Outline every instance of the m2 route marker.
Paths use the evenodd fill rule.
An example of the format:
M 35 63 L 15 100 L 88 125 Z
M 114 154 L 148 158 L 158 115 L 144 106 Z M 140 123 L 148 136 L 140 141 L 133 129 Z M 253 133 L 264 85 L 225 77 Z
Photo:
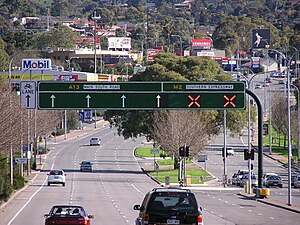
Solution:
M 64 82 L 42 81 L 38 83 L 38 109 L 98 109 L 121 110 L 152 110 L 175 109 L 215 109 L 219 110 L 236 109 L 245 109 L 245 86 L 244 82 L 150 82 L 114 82 L 110 83 L 106 82 Z

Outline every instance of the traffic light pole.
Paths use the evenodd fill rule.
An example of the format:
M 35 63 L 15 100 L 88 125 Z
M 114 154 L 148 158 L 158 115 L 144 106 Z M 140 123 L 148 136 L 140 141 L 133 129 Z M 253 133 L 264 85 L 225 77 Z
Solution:
M 263 112 L 261 103 L 257 95 L 250 90 L 248 89 L 246 89 L 246 93 L 252 97 L 255 101 L 257 105 L 258 113 L 258 188 L 262 188 L 263 167 Z M 249 133 L 248 135 L 250 135 Z

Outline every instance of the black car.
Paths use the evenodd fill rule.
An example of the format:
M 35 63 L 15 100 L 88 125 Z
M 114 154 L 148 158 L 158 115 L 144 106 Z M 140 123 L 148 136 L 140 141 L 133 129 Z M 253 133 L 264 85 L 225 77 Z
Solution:
M 136 225 L 152 225 L 173 224 L 196 225 L 203 225 L 202 210 L 198 205 L 195 195 L 191 191 L 187 189 L 171 188 L 154 188 L 153 190 L 147 193 L 141 205 L 134 205 L 134 210 L 139 210 L 139 215 L 135 222 Z

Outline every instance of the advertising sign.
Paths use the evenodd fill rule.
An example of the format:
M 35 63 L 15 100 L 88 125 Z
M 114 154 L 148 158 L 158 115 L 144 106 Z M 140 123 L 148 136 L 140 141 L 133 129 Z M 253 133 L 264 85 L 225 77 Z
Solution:
M 198 49 L 211 49 L 213 44 L 211 39 L 192 39 L 192 46 L 193 50 Z
M 108 49 L 131 49 L 131 38 L 123 37 L 108 37 Z
M 259 68 L 260 64 L 260 57 L 253 57 L 252 56 L 251 61 L 252 68 Z
M 147 60 L 150 61 L 154 61 L 154 57 L 157 53 L 158 55 L 159 50 L 157 49 L 148 49 L 147 52 Z
M 23 59 L 22 62 L 22 70 L 44 70 L 51 69 L 51 59 Z
M 253 29 L 252 32 L 252 48 L 269 48 L 270 44 L 270 29 Z
M 215 56 L 214 52 L 200 51 L 202 52 L 197 52 L 197 56 L 203 56 L 214 57 Z

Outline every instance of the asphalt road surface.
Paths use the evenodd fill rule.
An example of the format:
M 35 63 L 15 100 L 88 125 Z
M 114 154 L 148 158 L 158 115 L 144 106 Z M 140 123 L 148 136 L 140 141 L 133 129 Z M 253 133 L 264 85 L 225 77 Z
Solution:
M 0 211 L 0 225 L 40 225 L 44 223 L 44 214 L 48 213 L 51 207 L 56 204 L 80 204 L 91 214 L 95 216 L 91 224 L 104 225 L 112 224 L 117 225 L 135 224 L 135 219 L 139 212 L 132 209 L 134 204 L 140 204 L 145 194 L 154 187 L 159 187 L 159 185 L 142 172 L 139 162 L 144 160 L 134 156 L 133 151 L 136 146 L 143 146 L 143 138 L 125 140 L 117 135 L 115 129 L 104 127 L 95 130 L 88 134 L 64 141 L 55 143 L 49 143 L 51 151 L 47 157 L 41 171 L 30 185 L 21 192 L 15 195 Z M 193 190 L 203 210 L 204 223 L 216 225 L 227 224 L 297 224 L 300 220 L 300 214 L 295 213 L 245 198 L 239 195 L 241 188 L 223 188 L 218 186 Z M 47 186 L 47 174 L 51 168 L 63 168 L 67 174 L 66 186 L 57 185 Z M 83 160 L 92 160 L 94 172 L 80 172 L 79 163 Z M 101 146 L 89 146 L 89 138 L 99 136 L 102 140 Z M 222 173 L 214 163 L 208 166 L 209 170 Z

